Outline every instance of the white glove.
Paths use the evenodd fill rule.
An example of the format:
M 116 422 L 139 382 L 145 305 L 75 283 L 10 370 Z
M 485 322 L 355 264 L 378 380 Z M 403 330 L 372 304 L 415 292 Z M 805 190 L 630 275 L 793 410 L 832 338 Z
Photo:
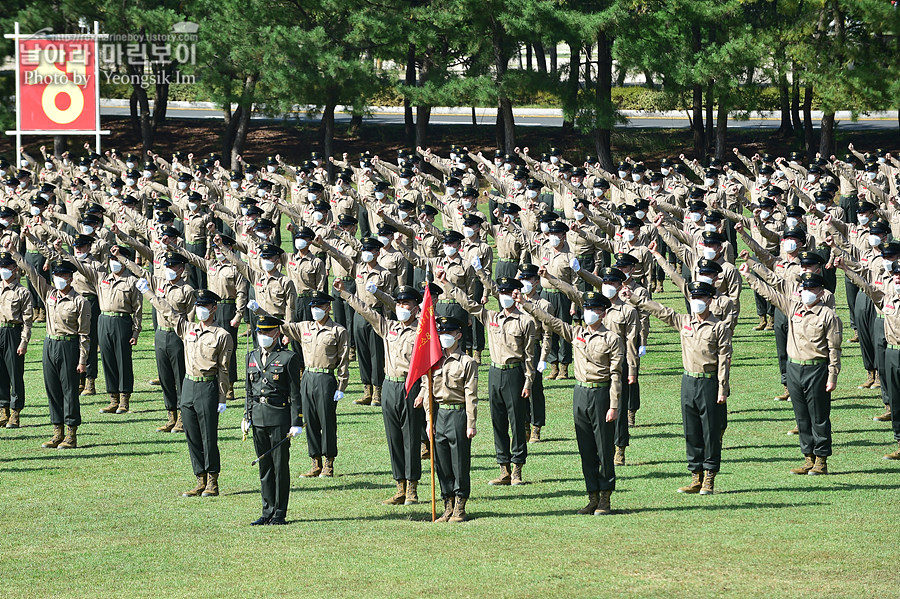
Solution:
M 142 295 L 150 290 L 150 285 L 148 281 L 144 278 L 139 278 L 135 284 L 135 286 Z
M 476 255 L 472 260 L 471 264 L 474 269 L 478 271 L 482 270 L 483 267 L 480 258 Z
M 246 419 L 242 419 L 241 426 L 241 430 L 243 434 L 248 434 L 251 428 L 251 423 L 250 421 Z
M 247 307 L 250 311 L 254 313 L 258 311 L 260 307 L 259 303 L 254 299 L 250 299 L 247 304 Z
M 333 400 L 337 402 L 344 397 L 344 392 L 337 390 L 335 392 Z
M 378 289 L 378 288 L 377 284 L 371 281 L 368 281 L 365 286 L 366 291 L 371 294 L 374 294 Z
M 293 426 L 292 428 L 291 426 L 289 433 L 291 437 L 295 437 L 300 435 L 303 431 L 303 427 L 301 426 Z
M 647 351 L 646 346 L 641 345 L 640 347 L 639 345 L 639 356 L 642 357 L 646 355 Z
M 217 413 L 221 414 L 222 413 L 226 410 L 227 405 L 223 402 L 224 403 L 219 403 L 217 409 Z
M 581 268 L 580 264 L 577 258 L 573 258 L 570 263 L 570 266 L 574 272 L 578 273 L 581 269 Z
M 537 366 L 537 369 L 539 373 L 541 373 L 545 370 L 547 365 L 545 361 L 541 360 Z

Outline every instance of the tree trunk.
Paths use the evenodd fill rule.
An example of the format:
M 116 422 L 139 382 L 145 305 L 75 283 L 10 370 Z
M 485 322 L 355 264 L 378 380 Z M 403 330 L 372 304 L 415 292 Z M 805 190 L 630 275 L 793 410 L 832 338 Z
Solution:
M 570 106 L 576 106 L 578 101 L 577 96 L 579 88 L 580 66 L 580 47 L 577 45 L 569 44 L 570 52 L 569 75 L 566 94 L 567 102 Z M 564 119 L 561 130 L 565 133 L 572 133 L 574 126 L 574 121 Z
M 351 119 L 347 134 L 351 137 L 355 137 L 358 136 L 363 122 L 363 115 L 354 111 L 352 115 L 351 114 Z
M 250 122 L 255 92 L 255 87 L 258 76 L 254 74 L 247 76 L 243 83 L 239 105 L 241 111 L 236 111 L 232 118 L 232 123 L 234 134 L 229 153 L 231 157 L 232 164 L 237 164 L 237 157 L 243 153 Z
M 706 153 L 706 148 L 704 127 L 703 98 L 703 85 L 699 83 L 693 84 L 692 104 L 693 118 L 692 116 L 693 141 L 695 158 L 702 163 L 705 163 Z M 698 24 L 692 27 L 692 51 L 698 56 L 702 48 L 701 30 Z
M 234 164 L 231 158 L 231 151 L 235 135 L 235 131 L 237 124 L 240 119 L 243 108 L 239 105 L 232 113 L 231 102 L 225 102 L 222 107 L 225 126 L 225 130 L 222 136 L 222 160 L 223 166 L 227 169 L 233 168 Z
M 327 159 L 334 155 L 335 113 L 336 105 L 336 101 L 330 101 L 325 106 L 322 114 L 321 127 L 323 138 L 323 153 L 325 157 L 329 178 L 333 178 L 334 165 Z
M 540 41 L 533 44 L 535 57 L 538 72 L 543 73 L 547 73 L 547 61 L 543 45 Z
M 66 135 L 57 135 L 53 137 L 54 145 L 53 154 L 57 159 L 61 159 L 62 154 L 67 151 L 67 144 L 68 140 Z
M 526 70 L 530 73 L 533 69 L 533 57 L 532 44 L 526 42 L 525 46 L 526 52 Z
M 613 109 L 611 97 L 612 77 L 612 59 L 611 52 L 612 40 L 608 38 L 605 32 L 601 31 L 598 35 L 598 52 L 597 61 L 598 69 L 595 89 L 597 110 L 601 111 L 605 106 L 608 110 L 611 117 Z M 614 171 L 614 164 L 611 152 L 611 126 L 602 121 L 598 121 L 598 126 L 594 131 L 594 141 L 596 154 L 601 167 L 610 172 Z
M 835 112 L 827 112 L 823 114 L 821 121 L 821 126 L 819 152 L 822 156 L 828 157 L 834 154 L 835 150 L 834 128 L 835 122 Z
M 793 134 L 793 127 L 791 121 L 790 90 L 787 79 L 786 73 L 780 73 L 778 85 L 779 89 L 781 117 L 781 124 L 777 133 L 779 135 L 785 137 L 789 136 Z
M 499 108 L 503 113 L 504 147 L 506 151 L 511 153 L 516 146 L 515 129 L 515 124 L 513 112 L 512 100 L 504 96 L 500 98 Z
M 427 147 L 427 135 L 431 109 L 430 105 L 416 106 L 415 140 L 415 147 Z
M 804 91 L 803 115 L 804 121 L 804 135 L 805 145 L 809 163 L 814 159 L 815 155 L 814 141 L 814 134 L 811 113 L 811 108 L 813 92 L 812 86 L 807 84 Z
M 495 123 L 495 141 L 497 149 L 503 150 L 504 146 L 504 112 L 498 107 Z
M 416 137 L 412 106 L 408 97 L 404 97 L 404 112 L 405 136 L 408 146 L 414 146 Z M 410 44 L 408 48 L 405 81 L 406 87 L 414 87 L 416 84 L 416 53 L 415 45 Z
M 643 73 L 645 77 L 645 86 L 649 89 L 654 89 L 655 85 L 652 74 L 650 71 L 645 70 Z
M 550 72 L 552 75 L 556 75 L 558 70 L 558 66 L 557 47 L 555 42 L 551 44 L 549 49 L 550 61 Z
M 515 124 L 512 109 L 512 103 L 503 87 L 506 73 L 508 69 L 509 57 L 505 48 L 504 39 L 506 34 L 497 26 L 493 32 L 493 45 L 496 74 L 496 84 L 499 91 L 497 120 L 498 126 L 498 138 L 500 133 L 499 129 L 502 125 L 502 142 L 499 147 L 511 153 L 515 147 Z
M 727 134 L 728 112 L 728 103 L 724 97 L 720 96 L 717 110 L 716 131 L 715 138 L 716 142 L 715 149 L 715 158 L 725 161 L 727 152 Z
M 133 90 L 129 100 L 130 114 L 130 118 L 133 134 L 137 136 L 140 135 L 140 123 L 138 103 L 138 96 Z
M 158 82 L 155 86 L 155 97 L 153 119 L 153 123 L 154 135 L 158 128 L 164 124 L 166 119 L 168 98 L 170 87 L 169 82 L 175 71 L 174 63 L 157 70 Z
M 714 127 L 713 122 L 714 88 L 713 81 L 710 80 L 707 85 L 706 100 L 706 142 L 707 152 L 712 151 L 713 137 L 713 133 Z
M 800 115 L 800 87 L 799 76 L 797 72 L 796 65 L 792 69 L 791 107 L 791 117 L 794 131 L 798 136 L 803 129 L 803 125 Z

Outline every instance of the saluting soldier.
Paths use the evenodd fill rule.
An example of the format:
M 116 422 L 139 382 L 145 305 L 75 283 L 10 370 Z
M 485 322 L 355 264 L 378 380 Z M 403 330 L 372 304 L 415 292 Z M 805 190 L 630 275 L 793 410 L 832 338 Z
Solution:
M 110 272 L 106 272 L 99 264 L 78 260 L 74 263 L 87 285 L 97 297 L 99 314 L 97 333 L 97 339 L 102 358 L 106 387 L 111 402 L 99 412 L 123 414 L 130 410 L 130 399 L 134 386 L 134 375 L 132 355 L 132 347 L 136 345 L 142 325 L 143 298 L 134 286 L 136 280 L 117 257 L 134 258 L 133 249 L 122 246 L 113 246 L 109 263 Z
M 281 333 L 299 345 L 302 349 L 306 366 L 300 388 L 307 427 L 307 444 L 313 467 L 301 477 L 334 477 L 334 461 L 337 455 L 337 425 L 336 412 L 337 402 L 344 397 L 349 377 L 349 340 L 347 330 L 333 321 L 330 316 L 332 296 L 320 291 L 314 293 L 309 300 L 312 320 L 295 323 L 286 323 L 281 326 Z M 259 305 L 254 301 L 250 307 L 255 311 L 259 309 Z
M 226 408 L 227 391 L 231 385 L 228 375 L 228 365 L 234 348 L 231 337 L 225 329 L 216 326 L 213 316 L 220 298 L 211 291 L 201 290 L 197 293 L 194 312 L 199 322 L 190 322 L 164 298 L 159 298 L 152 292 L 148 281 L 144 278 L 137 283 L 139 290 L 147 300 L 153 303 L 164 319 L 172 323 L 175 333 L 184 340 L 185 375 L 183 380 L 181 400 L 179 405 L 193 471 L 197 479 L 197 487 L 183 493 L 184 497 L 202 496 L 207 497 L 220 495 L 218 481 L 221 465 L 218 444 L 218 426 L 219 416 Z
M 720 470 L 723 426 L 722 417 L 724 413 L 720 406 L 724 405 L 730 393 L 729 377 L 732 352 L 732 332 L 728 322 L 721 320 L 711 313 L 710 307 L 717 294 L 716 288 L 709 282 L 693 281 L 687 287 L 690 297 L 691 315 L 678 314 L 670 308 L 648 299 L 640 299 L 627 287 L 620 294 L 638 308 L 648 312 L 678 331 L 681 339 L 684 372 L 681 389 L 681 405 L 687 453 L 688 468 L 692 473 L 691 483 L 677 490 L 682 493 L 714 494 L 714 479 Z
M 69 261 L 56 262 L 52 266 L 53 288 L 49 285 L 35 267 L 28 263 L 16 252 L 10 252 L 19 267 L 25 272 L 35 291 L 46 307 L 47 321 L 47 338 L 44 343 L 42 360 L 45 387 L 49 404 L 50 416 L 54 431 L 51 439 L 41 445 L 46 448 L 77 449 L 77 430 L 81 423 L 81 414 L 78 388 L 80 376 L 86 372 L 87 366 L 90 326 L 90 305 L 72 288 L 72 279 L 76 269 Z M 67 425 L 63 439 L 63 424 Z
M 786 377 L 800 439 L 801 449 L 806 459 L 804 464 L 791 470 L 791 474 L 827 475 L 827 458 L 832 454 L 831 407 L 831 393 L 835 387 L 840 368 L 842 322 L 833 309 L 827 307 L 822 301 L 826 283 L 824 277 L 815 273 L 804 273 L 800 279 L 801 294 L 800 301 L 778 293 L 762 279 L 750 276 L 747 263 L 741 265 L 740 272 L 752 288 L 770 301 L 788 317 L 787 362 Z
M 374 282 L 367 283 L 367 290 L 387 306 L 388 312 L 396 314 L 397 320 L 388 319 L 373 309 L 356 295 L 348 292 L 344 281 L 337 279 L 334 283 L 334 287 L 351 308 L 370 323 L 375 331 L 384 341 L 386 348 L 385 380 L 382 396 L 382 410 L 393 477 L 397 486 L 394 496 L 384 501 L 385 505 L 410 505 L 418 503 L 417 487 L 421 476 L 421 460 L 419 446 L 424 424 L 424 410 L 413 405 L 419 393 L 419 380 L 407 394 L 405 383 L 416 338 L 419 321 L 419 307 L 423 296 L 411 286 L 397 287 L 393 297 L 379 290 Z
M 431 415 L 432 406 L 429 400 L 429 380 L 425 376 L 415 405 L 425 404 L 426 414 L 426 426 L 429 437 L 433 435 L 435 451 L 434 459 L 445 509 L 436 522 L 464 522 L 467 518 L 465 507 L 471 491 L 471 442 L 477 432 L 476 427 L 478 395 L 478 366 L 474 358 L 465 354 L 462 347 L 463 337 L 462 324 L 454 318 L 443 316 L 436 318 L 436 326 L 444 354 L 433 371 L 431 391 L 437 413 L 433 419 Z
M 614 437 L 622 384 L 622 375 L 625 370 L 623 341 L 619 335 L 605 327 L 606 313 L 611 307 L 610 300 L 597 292 L 585 293 L 582 300 L 584 325 L 569 324 L 538 307 L 516 291 L 515 297 L 525 311 L 551 328 L 563 339 L 572 343 L 574 358 L 574 374 L 576 379 L 573 398 L 573 414 L 577 442 L 589 503 L 576 513 L 583 515 L 606 515 L 611 513 L 610 497 L 615 488 Z
M 18 266 L 10 253 L 5 251 L 0 254 L 0 320 L 0 425 L 9 429 L 20 428 L 20 412 L 24 408 L 25 398 L 24 372 L 25 356 L 31 335 L 33 316 L 33 306 L 30 292 L 18 282 L 21 276 Z M 11 245 L 6 245 L 4 240 L 0 245 L 4 247 L 16 247 Z
M 247 353 L 247 370 L 245 412 L 241 427 L 245 435 L 252 429 L 255 450 L 258 457 L 272 450 L 266 457 L 262 457 L 259 462 L 262 502 L 262 516 L 250 525 L 285 525 L 290 489 L 289 440 L 276 447 L 288 436 L 295 437 L 302 432 L 303 424 L 302 398 L 300 391 L 300 367 L 297 355 L 282 346 L 279 328 L 283 322 L 279 319 L 265 315 L 259 318 L 257 324 L 257 337 L 258 347 Z

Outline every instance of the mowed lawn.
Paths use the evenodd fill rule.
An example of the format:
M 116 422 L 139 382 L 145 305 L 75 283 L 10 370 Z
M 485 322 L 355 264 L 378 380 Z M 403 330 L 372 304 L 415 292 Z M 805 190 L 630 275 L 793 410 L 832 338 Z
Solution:
M 261 510 L 252 440 L 241 442 L 242 399 L 231 404 L 220 420 L 221 497 L 206 499 L 179 496 L 194 484 L 183 435 L 154 432 L 165 416 L 160 389 L 147 385 L 155 370 L 151 331 L 145 330 L 136 351 L 137 388 L 129 415 L 99 415 L 107 400 L 101 374 L 97 396 L 83 400 L 78 451 L 40 449 L 50 432 L 40 359 L 44 327 L 36 327 L 27 362 L 27 402 L 21 430 L 0 430 L 0 549 L 4 597 L 614 597 L 897 597 L 898 463 L 881 460 L 893 447 L 889 424 L 871 421 L 882 409 L 877 392 L 856 389 L 864 377 L 857 344 L 845 343 L 843 367 L 833 405 L 834 451 L 826 477 L 790 476 L 787 470 L 803 461 L 796 438 L 785 434 L 794 425 L 790 404 L 771 400 L 780 389 L 772 332 L 752 332 L 756 320 L 751 292 L 745 286 L 742 315 L 736 332 L 729 423 L 715 496 L 683 496 L 674 490 L 687 481 L 679 401 L 681 362 L 677 335 L 654 320 L 648 352 L 641 369 L 642 408 L 612 501 L 614 516 L 576 516 L 586 499 L 574 438 L 571 409 L 572 381 L 549 381 L 546 442 L 530 446 L 525 487 L 488 487 L 497 472 L 487 398 L 487 366 L 481 368 L 478 434 L 473 443 L 471 522 L 431 525 L 426 463 L 418 506 L 382 506 L 393 490 L 380 410 L 351 403 L 362 391 L 354 367 L 347 396 L 339 405 L 339 449 L 335 478 L 307 480 L 296 476 L 309 467 L 304 438 L 293 444 L 290 527 L 249 527 Z M 683 310 L 683 303 L 668 284 L 661 301 Z M 838 282 L 838 305 L 844 305 L 843 284 Z M 845 340 L 851 335 L 844 307 Z

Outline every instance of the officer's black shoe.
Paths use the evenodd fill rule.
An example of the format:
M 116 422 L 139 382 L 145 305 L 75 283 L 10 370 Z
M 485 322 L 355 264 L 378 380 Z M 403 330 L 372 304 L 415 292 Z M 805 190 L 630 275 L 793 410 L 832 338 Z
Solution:
M 265 525 L 270 523 L 271 518 L 263 516 L 258 519 L 254 521 L 250 524 L 252 526 Z
M 287 525 L 285 518 L 281 517 L 274 517 L 269 520 L 268 524 L 271 525 Z

